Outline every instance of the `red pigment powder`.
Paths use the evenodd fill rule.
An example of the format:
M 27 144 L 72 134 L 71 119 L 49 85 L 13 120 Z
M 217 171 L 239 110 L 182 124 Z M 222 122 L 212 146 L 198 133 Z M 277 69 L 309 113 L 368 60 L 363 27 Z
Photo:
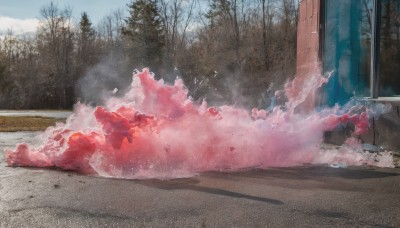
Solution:
M 182 80 L 177 79 L 173 85 L 167 85 L 161 80 L 157 82 L 147 68 L 141 72 L 134 75 L 130 91 L 121 98 L 114 97 L 108 100 L 104 106 L 92 107 L 82 104 L 77 104 L 73 113 L 64 124 L 60 123 L 55 127 L 50 127 L 40 136 L 42 140 L 40 145 L 18 144 L 15 150 L 6 150 L 6 160 L 10 166 L 56 167 L 88 174 L 96 174 L 101 176 L 123 178 L 173 178 L 190 176 L 204 171 L 237 170 L 245 168 L 260 168 L 294 166 L 305 164 L 332 164 L 340 162 L 349 165 L 369 164 L 385 166 L 391 163 L 377 163 L 356 146 L 348 146 L 338 150 L 324 151 L 320 149 L 324 131 L 332 130 L 340 124 L 351 122 L 355 127 L 354 135 L 362 134 L 368 127 L 368 117 L 366 112 L 352 113 L 337 115 L 338 107 L 323 110 L 319 112 L 298 113 L 294 110 L 319 88 L 327 80 L 317 74 L 309 78 L 300 91 L 293 92 L 295 80 L 285 86 L 285 93 L 288 99 L 284 110 L 278 106 L 272 111 L 253 109 L 250 114 L 247 110 L 231 106 L 209 107 L 205 101 L 201 104 L 197 104 L 187 95 L 188 91 L 184 86 Z

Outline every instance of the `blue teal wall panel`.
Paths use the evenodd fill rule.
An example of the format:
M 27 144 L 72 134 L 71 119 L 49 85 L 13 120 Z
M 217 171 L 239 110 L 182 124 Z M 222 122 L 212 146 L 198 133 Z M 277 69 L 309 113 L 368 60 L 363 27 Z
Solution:
M 364 0 L 337 0 L 339 1 L 326 0 L 325 3 L 324 33 L 322 62 L 323 60 L 323 69 L 325 73 L 331 72 L 331 77 L 328 83 L 323 89 L 323 94 L 322 105 L 326 105 L 345 104 L 351 97 L 358 96 L 368 96 L 368 65 L 369 57 L 368 35 L 363 33 L 366 25 L 364 10 L 365 7 Z M 369 1 L 366 0 L 367 6 Z

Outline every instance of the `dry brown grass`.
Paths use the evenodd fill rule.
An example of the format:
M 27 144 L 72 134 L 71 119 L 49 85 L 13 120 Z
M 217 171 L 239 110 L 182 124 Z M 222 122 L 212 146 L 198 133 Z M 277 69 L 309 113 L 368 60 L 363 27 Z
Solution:
M 43 131 L 48 127 L 53 125 L 57 122 L 61 122 L 66 121 L 63 119 L 58 119 L 46 117 L 32 116 L 26 117 L 28 116 L 18 116 L 14 117 L 10 116 L 0 116 L 0 132 L 4 132 L 27 131 Z

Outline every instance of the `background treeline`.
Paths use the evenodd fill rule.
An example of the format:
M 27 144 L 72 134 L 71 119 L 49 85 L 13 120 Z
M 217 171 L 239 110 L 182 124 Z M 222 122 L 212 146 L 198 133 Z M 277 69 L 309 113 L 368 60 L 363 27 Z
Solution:
M 267 107 L 274 90 L 278 88 L 290 77 L 294 76 L 295 70 L 297 11 L 298 0 L 212 0 L 208 1 L 192 0 L 136 0 L 119 10 L 107 15 L 94 27 L 88 14 L 83 12 L 77 21 L 73 20 L 71 8 L 61 8 L 52 2 L 42 7 L 39 13 L 41 21 L 36 34 L 29 36 L 14 36 L 11 31 L 0 40 L 0 109 L 38 109 L 43 108 L 70 109 L 77 100 L 95 104 L 100 102 L 102 96 L 101 91 L 119 89 L 117 95 L 122 93 L 129 84 L 133 70 L 148 67 L 159 77 L 171 83 L 177 76 L 183 79 L 194 100 L 205 98 L 214 103 L 228 103 L 250 107 Z

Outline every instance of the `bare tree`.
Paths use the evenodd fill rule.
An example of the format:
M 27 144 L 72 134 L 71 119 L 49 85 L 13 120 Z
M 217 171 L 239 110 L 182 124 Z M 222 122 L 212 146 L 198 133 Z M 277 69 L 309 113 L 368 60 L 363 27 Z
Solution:
M 158 2 L 153 19 L 161 21 L 157 30 L 159 36 L 151 36 L 151 42 L 161 45 L 151 45 L 144 51 L 144 41 L 149 41 L 142 33 L 150 33 L 144 28 L 134 30 L 137 17 L 130 28 L 138 40 L 124 34 L 124 29 L 128 29 L 127 20 L 123 10 L 117 10 L 108 14 L 99 22 L 97 27 L 92 27 L 88 18 L 85 26 L 72 26 L 71 8 L 59 8 L 53 1 L 40 9 L 41 22 L 38 30 L 33 38 L 16 37 L 11 32 L 0 41 L 0 94 L 12 99 L 9 106 L 30 108 L 70 108 L 77 96 L 72 92 L 78 81 L 94 66 L 103 59 L 107 59 L 107 67 L 124 80 L 128 81 L 132 70 L 142 58 L 141 52 L 153 55 L 141 64 L 159 69 L 160 76 L 173 80 L 178 75 L 183 79 L 194 99 L 208 98 L 212 102 L 230 102 L 239 105 L 265 107 L 272 92 L 295 73 L 296 36 L 298 0 L 210 0 L 208 7 L 199 0 L 159 0 L 152 3 Z M 390 18 L 391 32 L 391 47 L 400 47 L 400 34 L 398 14 L 392 14 Z M 396 57 L 394 48 L 385 55 Z M 4 99 L 0 100 L 0 107 L 4 107 Z M 393 4 L 391 12 L 398 12 L 393 7 L 398 6 Z M 150 3 L 143 0 L 142 4 Z
M 185 43 L 188 27 L 192 24 L 194 10 L 198 1 L 174 0 L 160 0 L 160 14 L 162 18 L 164 28 L 165 40 L 165 51 L 164 64 L 166 68 L 174 69 L 177 65 L 178 51 L 182 49 Z
M 47 89 L 50 91 L 49 95 L 52 102 L 60 108 L 67 108 L 68 104 L 68 99 L 71 89 L 72 84 L 71 77 L 71 67 L 74 35 L 72 29 L 71 16 L 72 12 L 71 8 L 60 9 L 55 3 L 51 2 L 48 5 L 41 8 L 40 13 L 43 19 L 39 29 L 38 40 L 38 44 L 39 50 L 44 58 L 43 67 L 47 73 L 47 77 L 50 77 L 50 84 L 46 85 Z

